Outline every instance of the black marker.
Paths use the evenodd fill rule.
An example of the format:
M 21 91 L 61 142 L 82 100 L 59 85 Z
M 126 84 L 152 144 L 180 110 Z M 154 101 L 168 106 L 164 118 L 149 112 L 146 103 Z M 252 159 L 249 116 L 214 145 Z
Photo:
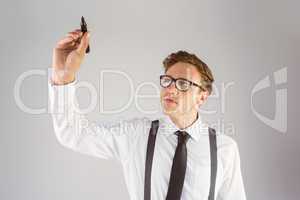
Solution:
M 83 33 L 83 35 L 86 31 L 87 33 L 87 25 L 83 16 L 81 18 L 81 22 L 80 27 L 81 25 L 81 30 Z M 90 47 L 89 44 L 86 50 L 86 53 L 89 53 L 90 51 Z

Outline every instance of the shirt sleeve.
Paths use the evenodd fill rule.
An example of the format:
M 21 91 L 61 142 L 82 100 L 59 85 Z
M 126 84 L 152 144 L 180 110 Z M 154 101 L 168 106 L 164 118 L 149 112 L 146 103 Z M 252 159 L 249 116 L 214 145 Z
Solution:
M 246 196 L 244 188 L 240 164 L 240 159 L 239 152 L 237 144 L 233 141 L 228 150 L 226 156 L 227 164 L 225 165 L 223 182 L 217 195 L 217 200 L 246 200 Z
M 137 143 L 138 139 L 142 132 L 147 120 L 146 118 L 139 118 L 128 120 L 120 120 L 111 124 L 96 123 L 88 119 L 86 115 L 82 113 L 78 107 L 78 104 L 75 92 L 77 83 L 78 83 L 77 79 L 71 83 L 64 85 L 54 85 L 51 79 L 51 73 L 48 73 L 49 110 L 52 117 L 54 130 L 57 139 L 62 145 L 78 152 L 104 159 L 115 159 L 122 162 L 126 162 L 130 156 Z

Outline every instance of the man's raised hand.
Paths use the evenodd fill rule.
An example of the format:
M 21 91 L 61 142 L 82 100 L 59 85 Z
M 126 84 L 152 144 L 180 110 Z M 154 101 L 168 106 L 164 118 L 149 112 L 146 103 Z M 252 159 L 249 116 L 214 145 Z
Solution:
M 85 52 L 88 46 L 90 33 L 88 32 L 83 34 L 80 29 L 76 29 L 76 30 L 69 32 L 65 37 L 58 41 L 54 49 L 53 48 L 52 69 L 53 67 L 52 80 L 53 84 L 60 85 L 67 84 L 74 81 L 76 73 L 80 67 L 81 64 L 85 56 Z

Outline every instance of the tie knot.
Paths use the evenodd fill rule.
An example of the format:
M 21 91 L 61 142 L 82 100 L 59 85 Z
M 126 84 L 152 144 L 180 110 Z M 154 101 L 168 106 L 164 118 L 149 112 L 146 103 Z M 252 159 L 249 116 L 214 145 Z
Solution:
M 178 143 L 186 143 L 190 136 L 189 135 L 187 132 L 178 130 L 178 131 L 175 132 L 175 133 L 178 137 Z

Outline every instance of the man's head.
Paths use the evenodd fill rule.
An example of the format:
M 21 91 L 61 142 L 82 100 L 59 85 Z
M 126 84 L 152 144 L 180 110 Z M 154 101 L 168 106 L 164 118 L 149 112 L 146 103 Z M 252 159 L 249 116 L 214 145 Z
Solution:
M 185 115 L 191 113 L 197 112 L 200 106 L 205 102 L 212 91 L 212 84 L 214 80 L 212 73 L 208 66 L 195 55 L 189 53 L 185 51 L 180 51 L 170 54 L 163 62 L 165 70 L 165 75 L 161 77 L 161 103 L 163 108 L 163 112 L 171 116 Z

